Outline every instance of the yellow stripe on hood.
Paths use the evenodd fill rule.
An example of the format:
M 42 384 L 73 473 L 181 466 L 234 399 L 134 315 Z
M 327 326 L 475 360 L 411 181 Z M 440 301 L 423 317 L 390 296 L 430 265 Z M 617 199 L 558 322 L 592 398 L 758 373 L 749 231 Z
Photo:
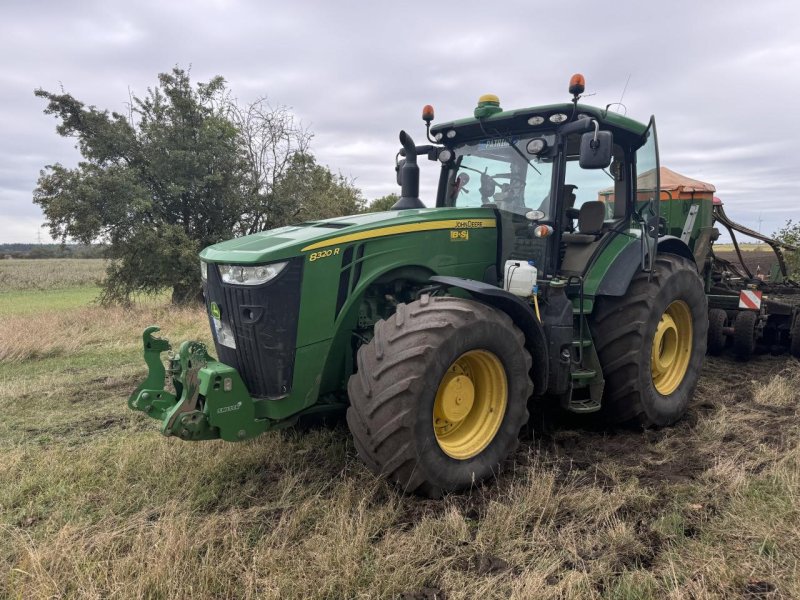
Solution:
M 362 240 L 408 233 L 448 229 L 463 229 L 496 228 L 496 219 L 468 219 L 456 219 L 432 221 L 390 226 L 340 236 L 317 242 L 302 248 L 302 251 L 308 251 L 345 243 Z

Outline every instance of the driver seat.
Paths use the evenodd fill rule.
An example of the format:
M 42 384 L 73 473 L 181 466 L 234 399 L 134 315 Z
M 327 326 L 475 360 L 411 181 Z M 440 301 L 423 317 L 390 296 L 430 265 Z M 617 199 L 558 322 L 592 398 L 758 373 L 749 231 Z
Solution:
M 596 241 L 601 235 L 605 218 L 605 203 L 598 201 L 587 201 L 580 208 L 578 216 L 578 233 L 562 233 L 562 242 L 576 244 L 589 244 Z

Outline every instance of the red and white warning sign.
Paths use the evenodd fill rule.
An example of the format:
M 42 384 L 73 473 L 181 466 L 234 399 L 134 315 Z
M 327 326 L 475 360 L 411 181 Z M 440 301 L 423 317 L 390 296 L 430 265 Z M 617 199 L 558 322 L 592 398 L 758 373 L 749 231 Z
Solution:
M 740 291 L 739 302 L 739 308 L 755 310 L 760 310 L 762 298 L 762 292 L 753 290 L 744 290 Z

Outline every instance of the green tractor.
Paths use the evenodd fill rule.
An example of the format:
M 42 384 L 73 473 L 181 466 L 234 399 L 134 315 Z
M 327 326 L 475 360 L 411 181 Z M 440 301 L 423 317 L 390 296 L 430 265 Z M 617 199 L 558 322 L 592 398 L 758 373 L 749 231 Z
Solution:
M 635 422 L 645 427 L 670 425 L 683 416 L 697 382 L 707 344 L 708 304 L 693 249 L 707 247 L 712 233 L 712 202 L 695 203 L 690 226 L 684 209 L 660 193 L 656 127 L 579 102 L 585 84 L 579 74 L 570 81 L 571 102 L 504 111 L 495 95 L 481 97 L 472 117 L 432 126 L 433 108 L 422 110 L 429 144 L 417 145 L 402 131 L 396 171 L 402 197 L 391 211 L 307 222 L 211 245 L 200 253 L 204 293 L 217 359 L 199 342 L 184 342 L 175 353 L 151 326 L 144 333 L 144 352 L 150 375 L 129 399 L 129 406 L 162 421 L 162 433 L 188 440 L 220 439 L 239 441 L 294 424 L 308 416 L 344 412 L 358 453 L 370 469 L 406 491 L 435 497 L 491 477 L 514 450 L 532 406 L 557 405 L 576 413 L 594 413 L 606 422 Z M 440 171 L 435 207 L 427 207 L 419 200 L 419 156 L 434 162 Z

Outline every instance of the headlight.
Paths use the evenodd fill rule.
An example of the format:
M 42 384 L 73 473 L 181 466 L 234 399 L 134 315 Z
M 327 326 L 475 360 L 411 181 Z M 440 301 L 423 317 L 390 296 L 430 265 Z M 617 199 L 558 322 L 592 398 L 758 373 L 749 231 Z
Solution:
M 207 281 L 208 265 L 206 262 L 202 261 L 200 263 L 201 277 L 202 281 Z
M 288 262 L 280 262 L 266 265 L 245 266 L 243 265 L 219 265 L 219 271 L 223 282 L 238 285 L 249 285 L 253 286 L 263 284 L 275 278 L 286 266 Z

